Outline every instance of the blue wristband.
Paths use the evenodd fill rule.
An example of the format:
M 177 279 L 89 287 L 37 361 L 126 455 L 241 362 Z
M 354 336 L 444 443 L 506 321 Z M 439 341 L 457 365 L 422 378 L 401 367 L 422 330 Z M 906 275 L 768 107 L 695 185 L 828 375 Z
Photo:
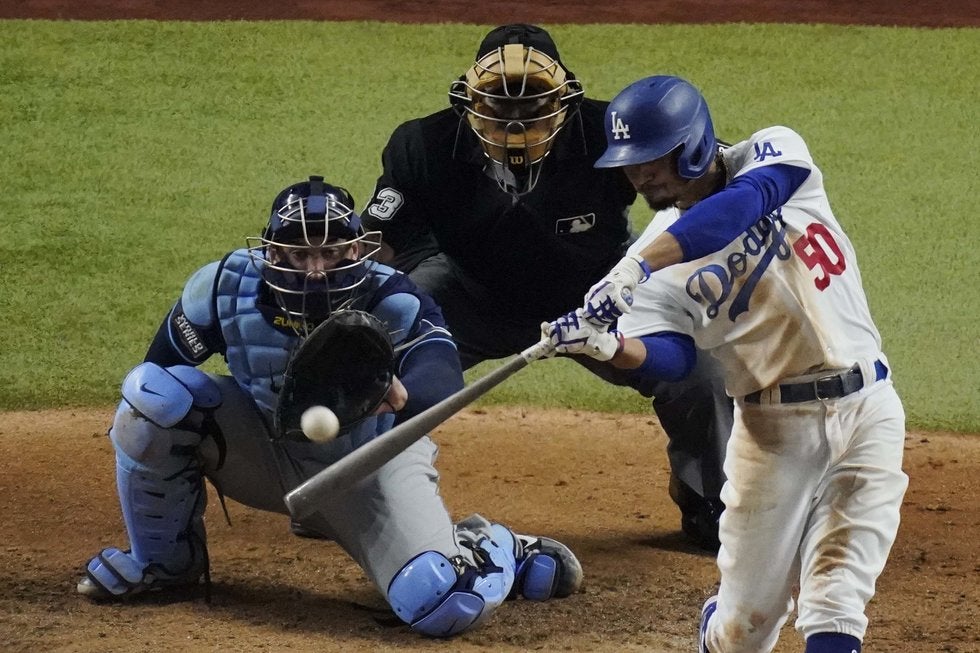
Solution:
M 639 283 L 642 283 L 649 279 L 649 278 L 652 273 L 652 271 L 649 265 L 645 259 L 641 258 L 639 262 L 642 272 L 643 270 L 644 276 L 640 279 Z

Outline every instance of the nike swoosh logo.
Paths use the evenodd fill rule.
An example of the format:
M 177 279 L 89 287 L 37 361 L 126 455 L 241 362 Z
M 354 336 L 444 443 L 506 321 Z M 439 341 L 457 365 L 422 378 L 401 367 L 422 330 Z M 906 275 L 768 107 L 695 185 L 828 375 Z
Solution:
M 154 391 L 148 387 L 147 383 L 140 384 L 140 391 L 149 394 L 157 396 L 163 397 L 163 395 Z

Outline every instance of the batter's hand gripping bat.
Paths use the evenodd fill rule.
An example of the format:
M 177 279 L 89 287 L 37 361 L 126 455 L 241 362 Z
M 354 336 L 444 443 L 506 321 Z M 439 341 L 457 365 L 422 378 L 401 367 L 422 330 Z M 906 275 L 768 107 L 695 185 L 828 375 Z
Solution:
M 298 521 L 314 513 L 322 500 L 368 476 L 440 424 L 447 420 L 466 406 L 532 362 L 553 353 L 554 347 L 550 341 L 542 340 L 526 349 L 503 365 L 438 403 L 358 448 L 310 478 L 286 494 L 284 500 L 293 518 Z

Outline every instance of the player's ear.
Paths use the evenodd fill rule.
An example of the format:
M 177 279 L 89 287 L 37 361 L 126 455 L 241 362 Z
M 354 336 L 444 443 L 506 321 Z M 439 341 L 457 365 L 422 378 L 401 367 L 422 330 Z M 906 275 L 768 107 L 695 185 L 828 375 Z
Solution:
M 270 264 L 276 265 L 280 264 L 283 259 L 283 255 L 281 249 L 278 247 L 272 246 L 267 247 L 267 257 Z

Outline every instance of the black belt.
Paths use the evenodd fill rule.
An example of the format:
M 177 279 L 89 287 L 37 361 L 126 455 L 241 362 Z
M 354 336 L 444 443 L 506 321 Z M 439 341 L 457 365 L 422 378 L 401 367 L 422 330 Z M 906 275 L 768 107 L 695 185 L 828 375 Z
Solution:
M 859 367 L 855 365 L 853 368 L 836 374 L 822 377 L 806 382 L 779 385 L 780 403 L 794 403 L 814 401 L 820 399 L 831 399 L 843 397 L 862 389 L 865 385 L 863 375 Z M 887 377 L 888 369 L 880 360 L 874 362 L 875 372 L 875 381 L 883 380 Z M 759 404 L 763 391 L 757 391 L 744 396 L 744 402 Z

